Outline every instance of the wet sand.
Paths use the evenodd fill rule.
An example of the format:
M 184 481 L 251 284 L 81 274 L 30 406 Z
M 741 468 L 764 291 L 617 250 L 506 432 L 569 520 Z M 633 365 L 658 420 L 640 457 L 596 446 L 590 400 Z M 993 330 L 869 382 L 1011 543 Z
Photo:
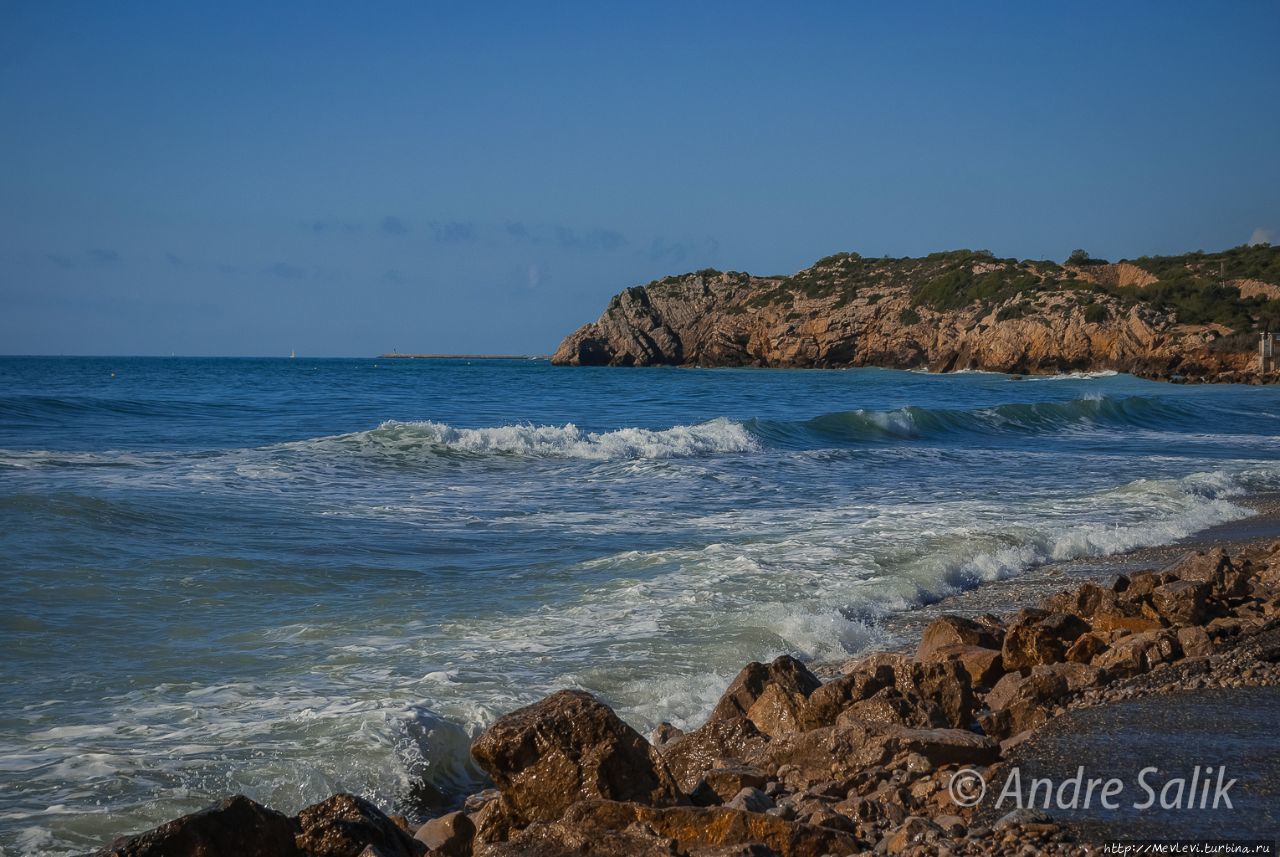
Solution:
M 1051 805 L 1047 813 L 1084 843 L 1099 843 L 1118 838 L 1137 839 L 1274 837 L 1280 829 L 1280 744 L 1276 734 L 1280 721 L 1280 687 L 1208 689 L 1167 694 L 1068 712 L 1043 728 L 1015 751 L 1009 767 L 1018 766 L 1023 794 L 1027 795 L 1031 778 L 1050 778 L 1055 785 L 1075 776 L 1082 765 L 1085 778 L 1117 778 L 1124 784 L 1113 811 L 1098 806 L 1065 808 Z M 1161 794 L 1166 782 L 1179 779 L 1187 783 L 1181 801 L 1177 800 L 1178 785 L 1170 785 L 1165 802 L 1180 803 L 1180 809 L 1161 808 Z M 1231 804 L 1212 805 L 1220 767 L 1224 784 L 1237 780 L 1225 793 Z M 1153 796 L 1140 785 L 1140 771 L 1151 766 L 1159 768 L 1142 779 L 1156 794 L 1152 807 L 1138 808 Z M 1211 768 L 1207 795 L 1203 785 L 1206 768 Z M 988 785 L 998 794 L 1006 780 Z M 1070 788 L 1063 794 L 1068 807 L 1073 803 Z M 1194 776 L 1199 786 L 1192 800 L 1191 783 Z

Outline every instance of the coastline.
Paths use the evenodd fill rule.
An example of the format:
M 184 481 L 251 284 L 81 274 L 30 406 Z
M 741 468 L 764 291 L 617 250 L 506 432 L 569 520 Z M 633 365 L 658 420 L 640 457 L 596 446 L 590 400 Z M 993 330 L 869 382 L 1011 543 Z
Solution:
M 1098 839 L 1127 833 L 1105 822 L 1074 826 L 1039 812 L 1004 813 L 947 804 L 946 776 L 971 766 L 995 776 L 1012 764 L 1028 764 L 1051 724 L 1080 742 L 1099 737 L 1072 714 L 1163 694 L 1192 707 L 1208 690 L 1280 686 L 1280 669 L 1268 659 L 1280 633 L 1280 544 L 1280 504 L 1273 496 L 1245 500 L 1257 513 L 1166 545 L 1099 558 L 1038 566 L 1019 577 L 975 587 L 908 614 L 892 629 L 900 645 L 837 664 L 804 665 L 786 656 L 742 669 L 704 725 L 686 734 L 664 724 L 648 742 L 587 693 L 563 691 L 501 718 L 473 744 L 473 752 L 498 786 L 466 797 L 457 810 L 417 824 L 341 794 L 290 819 L 240 799 L 98 852 L 103 855 L 149 855 L 195 828 L 217 831 L 234 815 L 243 831 L 274 830 L 276 845 L 257 854 L 444 855 L 711 854 L 939 853 L 1002 853 L 1012 845 L 1063 854 L 1093 853 Z M 335 828 L 357 829 L 338 850 L 314 850 Z M 1087 639 L 1087 657 L 1073 655 Z
M 1009 613 L 1033 605 L 1066 587 L 1079 585 L 1086 582 L 1104 582 L 1116 576 L 1146 569 L 1163 569 L 1176 562 L 1189 551 L 1220 547 L 1231 553 L 1246 551 L 1280 539 L 1280 494 L 1259 494 L 1239 499 L 1239 505 L 1253 510 L 1253 515 L 1214 525 L 1166 544 L 1140 547 L 1108 555 L 1037 564 L 1012 577 L 984 583 L 911 610 L 886 616 L 883 624 L 893 637 L 885 648 L 896 651 L 914 650 L 926 626 L 941 615 L 951 614 L 973 618 L 986 613 Z M 816 663 L 812 668 L 826 675 L 840 665 L 836 663 Z

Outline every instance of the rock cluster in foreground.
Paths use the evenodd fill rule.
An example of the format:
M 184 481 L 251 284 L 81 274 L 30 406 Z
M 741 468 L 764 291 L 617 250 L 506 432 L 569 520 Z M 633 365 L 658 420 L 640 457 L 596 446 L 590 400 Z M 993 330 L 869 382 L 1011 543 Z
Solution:
M 1048 818 L 1023 811 L 989 821 L 990 810 L 956 806 L 947 790 L 952 773 L 973 767 L 993 779 L 1008 752 L 1065 709 L 1172 690 L 1215 686 L 1280 685 L 1280 543 L 1230 556 L 1219 550 L 1189 555 L 1170 569 L 1118 577 L 1110 586 L 1088 583 L 1007 618 L 942 616 L 927 627 L 914 656 L 879 652 L 846 663 L 838 677 L 823 683 L 791 656 L 743 668 L 702 727 L 686 733 L 664 724 L 649 742 L 588 693 L 567 689 L 501 718 L 473 744 L 473 754 L 497 787 L 468 797 L 462 809 L 415 828 L 352 795 L 338 794 L 289 818 L 240 796 L 134 837 L 119 840 L 97 854 L 124 857 L 243 855 L 247 857 L 480 857 L 594 855 L 718 857 L 813 857 L 867 853 L 920 854 L 1090 853 Z

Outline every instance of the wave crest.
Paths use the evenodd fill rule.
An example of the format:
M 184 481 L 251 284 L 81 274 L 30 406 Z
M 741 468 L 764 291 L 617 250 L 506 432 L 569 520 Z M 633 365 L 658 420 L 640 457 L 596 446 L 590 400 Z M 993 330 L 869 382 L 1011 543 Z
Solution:
M 1169 403 L 1145 396 L 1112 397 L 1092 396 L 1061 402 L 1013 403 L 972 410 L 935 409 L 910 406 L 890 411 L 860 410 L 825 414 L 801 424 L 804 429 L 815 434 L 846 440 L 878 440 L 933 438 L 954 434 L 1047 433 L 1104 427 L 1163 428 L 1185 419 L 1187 415 Z
M 629 427 L 607 432 L 587 432 L 572 424 L 557 426 L 521 424 L 481 428 L 457 428 L 441 422 L 426 421 L 420 422 L 386 421 L 376 429 L 320 440 L 358 448 L 362 452 L 398 454 L 420 454 L 533 457 L 609 460 L 684 458 L 759 451 L 761 445 L 743 424 L 724 418 L 718 418 L 704 423 L 658 430 Z

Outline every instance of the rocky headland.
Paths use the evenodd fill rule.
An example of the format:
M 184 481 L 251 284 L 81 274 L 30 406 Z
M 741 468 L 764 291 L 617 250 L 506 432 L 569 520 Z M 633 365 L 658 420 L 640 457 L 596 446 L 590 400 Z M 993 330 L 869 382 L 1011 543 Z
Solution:
M 728 857 L 912 854 L 1100 853 L 1097 843 L 1077 842 L 1055 819 L 1031 810 L 994 813 L 989 801 L 963 807 L 953 798 L 953 776 L 970 768 L 992 782 L 1037 732 L 1067 711 L 1174 691 L 1280 685 L 1280 542 L 1190 553 L 1163 569 L 1120 575 L 1108 583 L 1086 582 L 1009 616 L 940 616 L 925 628 L 914 654 L 881 651 L 851 660 L 822 680 L 792 656 L 748 665 L 733 680 L 703 725 L 686 733 L 664 724 L 647 740 L 591 694 L 567 689 L 502 717 L 474 741 L 471 752 L 494 786 L 464 799 L 455 811 L 415 825 L 344 793 L 288 817 L 240 796 L 105 847 L 97 856 L 244 855 L 248 857 L 564 857 L 568 855 Z
M 1280 247 L 1255 244 L 1225 251 L 1107 263 L 1078 250 L 1066 263 L 998 258 L 984 251 L 959 250 L 917 258 L 864 257 L 852 252 L 830 256 L 791 276 L 761 276 L 707 269 L 629 288 L 614 297 L 600 318 L 567 335 L 551 359 L 558 365 L 672 366 L 857 367 L 923 368 L 940 372 L 971 369 L 1027 374 L 1113 370 L 1161 380 L 1262 382 L 1278 380 L 1276 372 L 1259 365 L 1259 333 L 1280 329 Z

